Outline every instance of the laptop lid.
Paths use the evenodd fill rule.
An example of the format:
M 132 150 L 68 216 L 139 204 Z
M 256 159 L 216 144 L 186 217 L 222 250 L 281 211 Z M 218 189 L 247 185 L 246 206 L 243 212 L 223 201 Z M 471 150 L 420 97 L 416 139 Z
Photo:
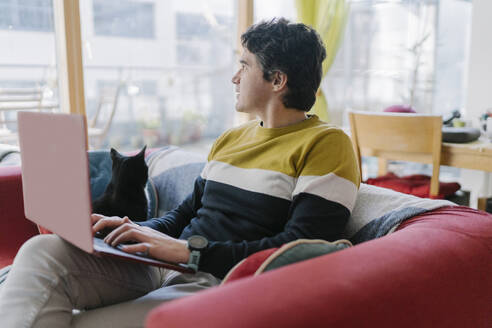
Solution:
M 195 271 L 185 264 L 162 261 L 139 255 L 129 254 L 108 245 L 101 240 L 93 237 L 90 217 L 92 212 L 88 158 L 86 140 L 86 122 L 84 116 L 76 114 L 62 114 L 31 112 L 18 112 L 18 127 L 22 166 L 21 167 L 25 214 L 26 218 L 50 230 L 81 249 L 89 253 L 102 254 L 179 271 L 191 273 Z
M 52 231 L 73 244 L 89 253 L 93 253 L 93 241 L 90 216 L 92 212 L 86 139 L 86 124 L 84 116 L 76 114 L 64 114 L 29 112 L 18 112 L 18 128 L 21 159 L 22 180 L 25 216 L 30 220 Z

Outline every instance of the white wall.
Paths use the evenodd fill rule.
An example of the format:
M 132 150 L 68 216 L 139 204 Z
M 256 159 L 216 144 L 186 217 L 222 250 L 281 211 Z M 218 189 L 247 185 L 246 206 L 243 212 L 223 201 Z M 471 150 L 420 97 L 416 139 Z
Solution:
M 465 114 L 467 119 L 477 122 L 478 117 L 487 109 L 492 107 L 492 22 L 491 18 L 492 14 L 492 1 L 488 0 L 473 0 L 472 25 L 468 69 L 467 98 L 466 103 Z M 462 170 L 460 181 L 463 189 L 472 190 L 471 196 L 472 206 L 476 206 L 476 200 L 477 196 L 492 196 L 492 179 L 491 174 L 472 170 Z
M 473 0 L 471 40 L 469 57 L 466 111 L 467 116 L 471 119 L 477 117 L 488 108 L 492 108 L 492 22 L 491 18 L 492 12 L 492 1 L 488 0 Z

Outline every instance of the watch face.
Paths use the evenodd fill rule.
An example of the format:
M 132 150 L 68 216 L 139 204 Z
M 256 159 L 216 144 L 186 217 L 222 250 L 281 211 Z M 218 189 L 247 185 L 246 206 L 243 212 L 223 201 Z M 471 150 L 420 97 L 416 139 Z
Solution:
M 191 236 L 188 240 L 188 243 L 191 249 L 202 249 L 206 247 L 208 243 L 208 240 L 202 236 L 194 235 L 195 236 Z

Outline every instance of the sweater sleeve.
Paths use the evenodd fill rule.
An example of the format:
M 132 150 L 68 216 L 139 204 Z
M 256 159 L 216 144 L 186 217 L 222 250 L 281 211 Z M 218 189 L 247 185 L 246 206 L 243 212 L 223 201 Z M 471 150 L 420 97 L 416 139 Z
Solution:
M 163 217 L 150 219 L 142 222 L 135 222 L 141 226 L 146 226 L 166 234 L 174 238 L 179 238 L 183 230 L 197 214 L 198 209 L 202 206 L 201 200 L 204 190 L 205 181 L 200 175 L 195 181 L 193 190 L 178 207 L 166 213 Z M 218 143 L 222 140 L 227 131 L 217 138 L 213 144 L 208 157 L 210 159 L 216 148 Z
M 203 255 L 200 264 L 200 270 L 211 273 L 222 279 L 234 265 L 243 259 L 256 252 L 281 245 L 300 238 L 313 239 L 321 239 L 332 241 L 339 239 L 344 229 L 354 205 L 360 181 L 359 170 L 350 140 L 342 131 L 334 135 L 327 136 L 311 146 L 309 151 L 299 163 L 299 176 L 292 197 L 292 201 L 289 209 L 287 222 L 281 232 L 272 236 L 266 236 L 259 240 L 234 242 L 230 241 L 211 241 L 207 250 Z
M 195 180 L 193 192 L 185 198 L 185 200 L 176 208 L 166 213 L 163 217 L 155 218 L 145 221 L 136 223 L 142 226 L 146 226 L 152 228 L 168 235 L 174 238 L 178 238 L 183 230 L 190 222 L 192 218 L 196 217 L 198 209 L 202 206 L 201 201 L 205 182 L 200 176 Z
M 232 242 L 230 241 L 218 242 L 210 241 L 209 246 L 202 256 L 200 263 L 200 270 L 210 273 L 217 277 L 222 279 L 235 264 L 252 254 L 262 250 L 275 247 L 279 247 L 284 244 L 291 241 L 302 238 L 313 239 L 324 239 L 330 241 L 338 239 L 345 226 L 350 214 L 349 210 L 342 205 L 326 200 L 314 195 L 310 195 L 306 193 L 296 196 L 293 202 L 291 210 L 291 216 L 285 227 L 284 231 L 271 237 L 266 237 L 259 240 L 251 241 Z

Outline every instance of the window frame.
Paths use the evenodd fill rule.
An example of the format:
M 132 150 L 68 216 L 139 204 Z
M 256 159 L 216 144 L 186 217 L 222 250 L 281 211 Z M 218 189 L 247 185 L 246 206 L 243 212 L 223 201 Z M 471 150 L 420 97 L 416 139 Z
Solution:
M 55 37 L 57 49 L 58 72 L 60 107 L 63 112 L 74 114 L 80 114 L 86 116 L 83 68 L 81 31 L 80 18 L 80 7 L 79 0 L 53 0 L 54 19 L 55 27 Z M 254 0 L 236 0 L 238 11 L 237 36 L 237 47 L 235 51 L 238 58 L 241 48 L 240 35 L 253 23 L 254 15 Z

